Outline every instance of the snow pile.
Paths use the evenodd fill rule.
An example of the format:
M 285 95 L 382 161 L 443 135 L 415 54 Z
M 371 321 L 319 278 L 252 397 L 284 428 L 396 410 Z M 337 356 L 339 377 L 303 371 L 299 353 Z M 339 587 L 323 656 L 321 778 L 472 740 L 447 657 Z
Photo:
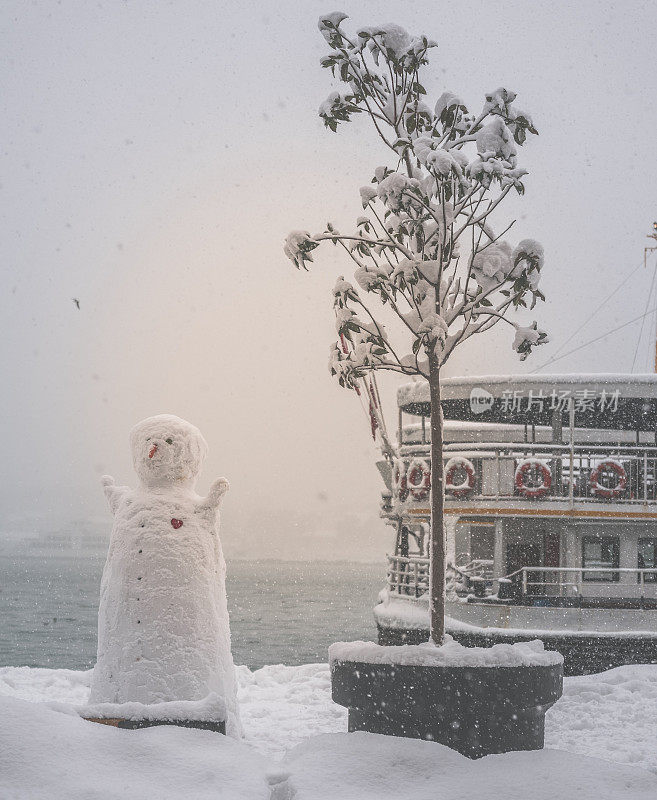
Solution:
M 347 712 L 332 702 L 328 664 L 311 664 L 298 667 L 274 665 L 252 672 L 245 667 L 237 668 L 244 740 L 241 744 L 213 732 L 171 727 L 126 731 L 86 722 L 72 714 L 56 713 L 42 704 L 52 701 L 80 704 L 86 700 L 91 672 L 10 667 L 0 668 L 0 712 L 4 723 L 0 737 L 0 796 L 20 800 L 60 797 L 72 798 L 141 796 L 163 798 L 268 798 L 271 787 L 274 800 L 311 798 L 354 800 L 389 797 L 437 798 L 479 796 L 516 800 L 571 797 L 628 800 L 656 795 L 657 778 L 643 771 L 657 772 L 657 665 L 626 666 L 593 676 L 564 679 L 564 694 L 546 714 L 546 751 L 492 756 L 473 762 L 435 743 L 358 734 L 346 734 Z M 265 761 L 265 755 L 278 759 L 299 744 L 283 762 Z
M 225 565 L 218 533 L 218 508 L 228 485 L 226 479 L 215 481 L 207 498 L 200 498 L 193 489 L 208 447 L 197 428 L 170 414 L 146 419 L 133 428 L 130 437 L 134 465 L 141 482 L 137 490 L 117 486 L 107 475 L 103 480 L 107 499 L 115 518 L 106 565 L 103 572 L 99 610 L 98 657 L 91 684 L 90 707 L 84 715 L 169 718 L 195 718 L 207 713 L 206 720 L 226 720 L 228 732 L 238 731 L 235 676 L 230 646 L 230 635 L 225 586 Z
M 235 667 L 239 686 L 238 697 L 243 728 L 243 741 L 268 756 L 282 758 L 284 753 L 308 737 L 319 733 L 343 731 L 347 729 L 347 709 L 332 702 L 330 670 L 327 664 L 308 664 L 300 666 L 289 666 L 278 664 L 252 671 L 246 666 Z M 5 696 L 26 700 L 36 703 L 46 703 L 55 710 L 87 715 L 90 708 L 86 705 L 93 670 L 83 671 L 21 667 L 0 667 L 0 707 Z
M 308 737 L 321 733 L 347 731 L 347 709 L 332 702 L 330 672 L 326 664 L 308 664 L 300 666 L 287 666 L 278 664 L 264 667 L 253 672 L 243 666 L 237 668 L 239 687 L 238 697 L 244 730 L 244 741 L 269 756 L 281 759 L 286 752 Z
M 105 800 L 133 797 L 177 800 L 187 797 L 196 800 L 269 800 L 270 792 L 266 776 L 268 764 L 263 757 L 251 748 L 232 739 L 213 732 L 166 726 L 130 731 L 84 721 L 76 716 L 57 712 L 42 705 L 2 696 L 1 709 L 3 723 L 0 727 L 0 797 L 14 800 L 88 800 L 95 797 Z
M 549 750 L 503 754 L 472 761 L 438 743 L 358 732 L 349 734 L 330 734 L 314 738 L 300 745 L 289 754 L 284 763 L 291 776 L 273 787 L 272 800 L 380 800 L 384 798 L 415 798 L 419 800 L 478 797 L 501 798 L 505 800 L 552 800 L 571 797 L 580 800 L 635 800 L 654 796 L 657 786 L 654 776 L 637 768 L 605 763 L 600 760 Z
M 420 666 L 463 667 L 506 667 L 529 666 L 549 666 L 562 663 L 564 658 L 557 652 L 545 650 L 542 642 L 538 640 L 513 644 L 497 644 L 491 647 L 466 647 L 454 641 L 451 636 L 446 635 L 444 644 L 440 648 L 429 642 L 417 645 L 381 646 L 372 642 L 341 642 L 331 645 L 329 649 L 330 663 L 344 661 L 378 664 L 398 664 Z
M 627 665 L 594 675 L 564 678 L 563 696 L 546 715 L 546 747 L 580 753 L 611 761 L 638 765 L 657 773 L 657 665 Z M 653 793 L 657 797 L 657 785 Z
M 82 705 L 88 701 L 93 669 L 82 671 L 63 669 L 58 669 L 23 667 L 0 667 L 0 697 L 5 696 L 18 698 L 37 703 L 54 702 L 65 703 L 73 705 Z

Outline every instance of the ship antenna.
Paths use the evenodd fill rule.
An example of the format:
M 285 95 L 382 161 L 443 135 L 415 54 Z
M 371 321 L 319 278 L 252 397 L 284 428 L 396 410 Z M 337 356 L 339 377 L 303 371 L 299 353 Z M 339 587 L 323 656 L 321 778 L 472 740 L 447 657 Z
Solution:
M 647 268 L 647 259 L 648 253 L 657 250 L 657 221 L 653 222 L 651 234 L 648 234 L 648 238 L 653 239 L 656 243 L 655 245 L 644 247 L 644 268 Z M 655 349 L 654 368 L 654 372 L 657 373 L 657 328 L 656 326 L 655 335 Z

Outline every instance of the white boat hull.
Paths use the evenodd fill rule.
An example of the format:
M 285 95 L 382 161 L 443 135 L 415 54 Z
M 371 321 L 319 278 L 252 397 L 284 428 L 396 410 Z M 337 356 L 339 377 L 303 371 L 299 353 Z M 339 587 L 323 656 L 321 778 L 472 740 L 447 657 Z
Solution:
M 562 608 L 454 601 L 446 601 L 446 631 L 458 641 L 470 646 L 489 646 L 502 642 L 508 643 L 539 638 L 543 641 L 547 649 L 559 650 L 564 656 L 564 674 L 570 675 L 597 672 L 627 663 L 657 663 L 657 610 L 617 609 Z M 423 597 L 417 599 L 386 597 L 374 610 L 380 644 L 391 645 L 426 641 L 429 637 L 429 620 L 428 601 Z

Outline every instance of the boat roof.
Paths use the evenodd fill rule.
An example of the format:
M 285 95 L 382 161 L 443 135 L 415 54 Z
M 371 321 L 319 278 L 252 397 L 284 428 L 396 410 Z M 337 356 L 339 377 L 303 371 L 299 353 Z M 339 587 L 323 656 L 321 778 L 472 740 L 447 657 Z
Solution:
M 474 422 L 446 419 L 444 423 L 444 433 L 445 443 L 464 443 L 507 442 L 522 443 L 526 432 L 524 424 Z M 608 429 L 583 428 L 575 427 L 572 440 L 577 444 L 608 444 L 610 440 L 617 444 L 636 445 L 636 430 L 617 430 L 612 432 Z M 411 422 L 402 426 L 402 445 L 411 445 L 428 444 L 430 440 L 430 427 L 427 423 L 423 436 L 422 425 L 418 422 Z M 531 442 L 549 444 L 554 443 L 552 426 L 538 426 L 534 428 Z M 639 442 L 646 446 L 655 446 L 654 433 L 643 431 Z
M 445 418 L 451 420 L 508 424 L 552 425 L 554 417 L 561 413 L 563 424 L 568 424 L 570 405 L 574 406 L 577 427 L 625 430 L 657 430 L 657 374 L 641 374 L 597 373 L 593 374 L 523 375 L 492 375 L 445 378 L 441 382 L 441 396 Z M 428 382 L 421 380 L 399 386 L 397 393 L 398 408 L 407 413 L 427 416 L 430 412 L 430 399 Z

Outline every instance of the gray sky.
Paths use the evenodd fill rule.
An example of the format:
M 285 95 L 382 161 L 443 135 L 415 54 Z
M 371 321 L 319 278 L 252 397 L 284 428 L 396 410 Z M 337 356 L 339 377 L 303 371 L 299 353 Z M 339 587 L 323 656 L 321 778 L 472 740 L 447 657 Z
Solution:
M 2 3 L 2 271 L 2 471 L 0 489 L 5 526 L 59 528 L 69 520 L 106 516 L 98 479 L 103 472 L 134 485 L 126 434 L 135 422 L 154 413 L 173 412 L 199 425 L 211 447 L 199 489 L 222 473 L 233 483 L 225 504 L 223 536 L 228 555 L 382 557 L 390 539 L 377 515 L 380 484 L 366 422 L 355 396 L 335 386 L 325 367 L 333 331 L 330 287 L 349 267 L 331 247 L 318 257 L 312 273 L 298 274 L 282 254 L 282 241 L 291 228 L 322 229 L 327 219 L 345 228 L 360 214 L 358 189 L 386 157 L 361 118 L 335 134 L 325 132 L 315 110 L 331 89 L 330 75 L 317 64 L 327 48 L 316 27 L 318 14 L 336 9 L 321 2 L 69 2 Z M 505 330 L 467 344 L 449 364 L 449 374 L 528 371 L 543 363 L 642 258 L 645 235 L 657 213 L 655 6 L 650 2 L 475 2 L 343 3 L 355 26 L 392 21 L 437 40 L 425 84 L 433 101 L 446 88 L 478 108 L 485 92 L 502 85 L 518 92 L 518 105 L 530 111 L 540 132 L 520 153 L 529 172 L 526 197 L 506 204 L 508 218 L 519 217 L 510 241 L 532 236 L 544 244 L 547 258 L 542 287 L 549 301 L 532 314 L 550 331 L 554 343 L 520 366 Z M 639 324 L 555 364 L 553 371 L 630 371 Z M 641 270 L 572 343 L 573 347 L 643 312 L 651 275 Z M 634 370 L 651 369 L 647 335 Z M 391 412 L 398 378 L 381 380 Z

